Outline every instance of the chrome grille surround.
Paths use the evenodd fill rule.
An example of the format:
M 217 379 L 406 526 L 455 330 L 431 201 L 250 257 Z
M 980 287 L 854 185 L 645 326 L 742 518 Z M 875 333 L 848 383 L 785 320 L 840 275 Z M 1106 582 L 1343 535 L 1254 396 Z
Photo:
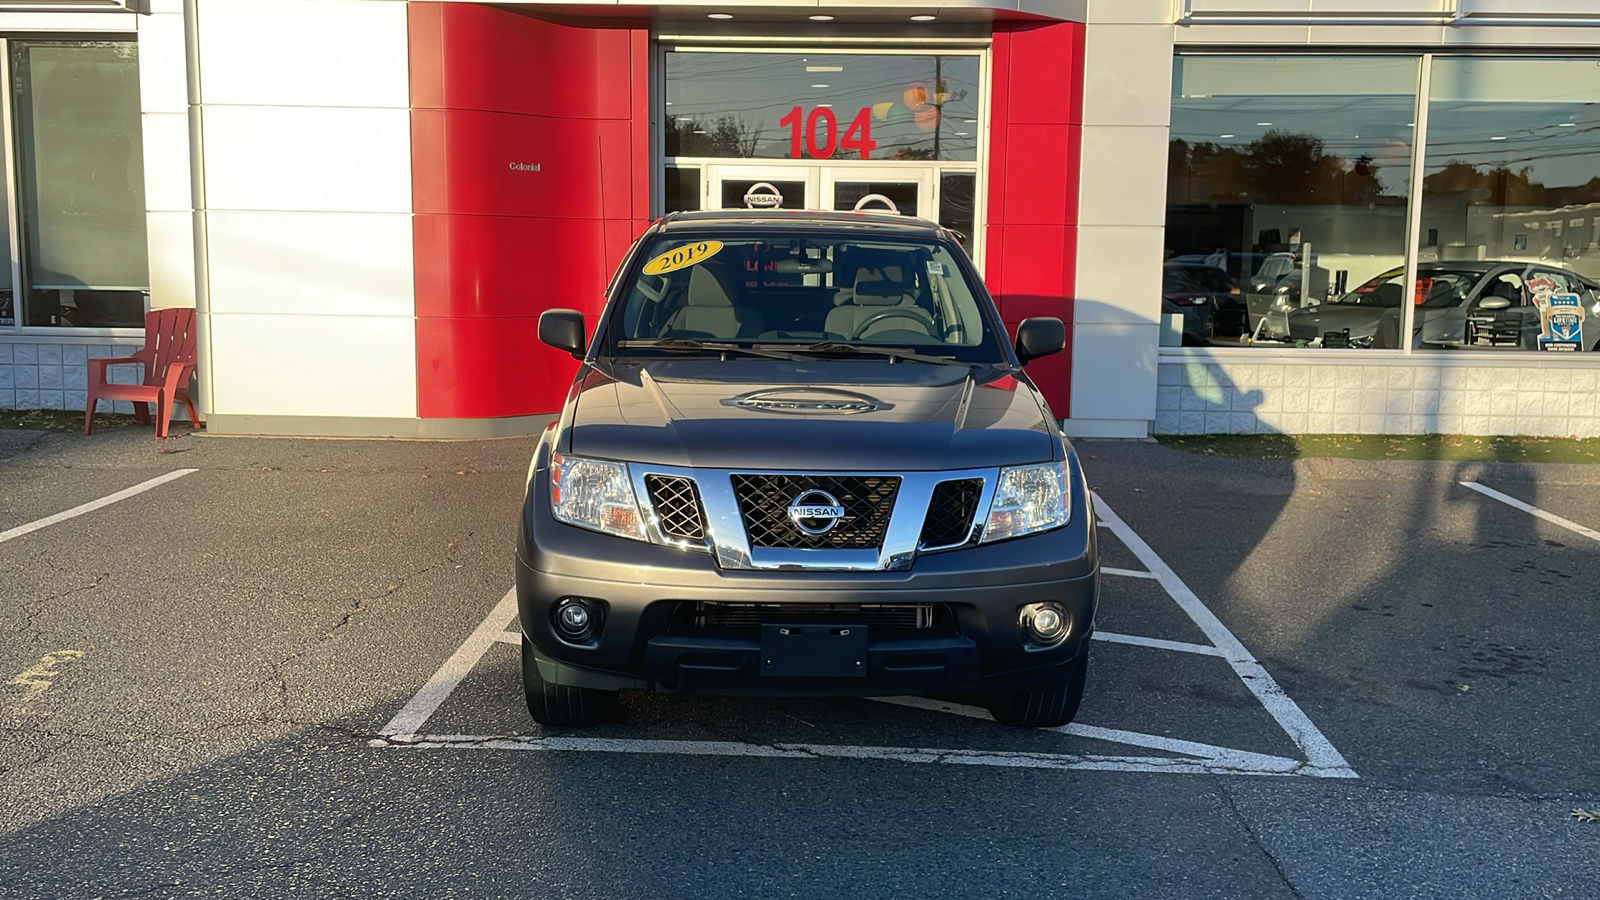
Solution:
M 644 510 L 648 536 L 652 542 L 687 549 L 710 550 L 720 569 L 750 571 L 826 571 L 853 572 L 910 570 L 917 553 L 957 549 L 978 543 L 998 479 L 999 468 L 936 471 L 856 472 L 692 468 L 629 463 L 629 471 Z M 793 478 L 896 477 L 899 481 L 878 547 L 770 547 L 751 542 L 734 485 L 734 476 L 784 476 Z M 958 543 L 924 546 L 921 538 L 936 489 L 941 483 L 966 480 L 982 481 L 967 539 Z M 667 534 L 650 498 L 646 475 L 674 476 L 691 480 L 698 490 L 705 532 L 704 541 L 690 541 Z

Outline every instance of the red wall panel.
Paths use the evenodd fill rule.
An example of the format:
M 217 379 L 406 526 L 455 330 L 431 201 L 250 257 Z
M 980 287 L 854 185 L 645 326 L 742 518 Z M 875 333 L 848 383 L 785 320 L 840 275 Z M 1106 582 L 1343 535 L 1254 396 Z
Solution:
M 577 363 L 537 342 L 537 318 L 544 309 L 570 307 L 598 316 L 605 284 L 632 239 L 646 225 L 649 201 L 648 37 L 642 23 L 619 19 L 588 25 L 553 22 L 510 10 L 469 3 L 414 2 L 409 5 L 411 63 L 415 271 L 418 347 L 419 415 L 425 418 L 514 416 L 558 411 Z
M 1070 415 L 1071 347 L 1080 161 L 1084 26 L 1078 23 L 997 22 L 993 29 L 992 60 L 991 133 L 986 242 L 986 279 L 1010 330 L 1028 316 L 1058 316 L 1068 325 L 1068 352 L 1029 364 L 1029 376 L 1041 387 L 1057 417 Z

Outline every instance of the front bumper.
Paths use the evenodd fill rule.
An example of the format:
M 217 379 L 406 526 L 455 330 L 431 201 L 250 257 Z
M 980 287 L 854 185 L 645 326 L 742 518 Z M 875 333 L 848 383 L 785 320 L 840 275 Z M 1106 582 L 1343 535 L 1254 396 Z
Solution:
M 1055 532 L 920 556 L 910 570 L 897 572 L 733 571 L 719 569 L 710 554 L 632 541 L 561 524 L 551 517 L 544 477 L 535 478 L 522 518 L 516 574 L 520 622 L 548 683 L 608 689 L 681 690 L 772 695 L 871 695 L 945 689 L 1021 689 L 1064 684 L 1092 632 L 1098 593 L 1097 552 L 1093 520 L 1081 479 L 1072 522 Z M 936 611 L 932 628 L 870 628 L 860 675 L 838 677 L 766 675 L 760 633 L 730 629 L 684 627 L 688 603 L 931 604 Z M 604 621 L 598 637 L 581 646 L 562 641 L 553 628 L 552 607 L 569 596 L 603 603 Z M 1066 609 L 1072 625 L 1066 639 L 1048 648 L 1030 642 L 1018 615 L 1023 605 L 1052 600 Z

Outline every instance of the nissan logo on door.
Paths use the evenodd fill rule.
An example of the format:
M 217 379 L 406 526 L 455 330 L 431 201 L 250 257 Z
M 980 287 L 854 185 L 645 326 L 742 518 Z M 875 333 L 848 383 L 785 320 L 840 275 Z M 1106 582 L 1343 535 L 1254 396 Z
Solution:
M 541 170 L 541 164 L 535 163 L 511 162 L 508 167 L 513 171 L 538 172 Z

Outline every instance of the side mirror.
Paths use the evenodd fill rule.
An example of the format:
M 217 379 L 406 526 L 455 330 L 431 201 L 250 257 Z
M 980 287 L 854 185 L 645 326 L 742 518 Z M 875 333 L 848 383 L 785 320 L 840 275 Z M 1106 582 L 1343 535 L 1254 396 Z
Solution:
M 538 327 L 538 336 L 542 342 L 554 348 L 566 351 L 576 358 L 582 359 L 587 345 L 584 317 L 580 311 L 569 309 L 554 309 L 541 312 Z
M 1017 328 L 1015 348 L 1018 358 L 1025 365 L 1031 360 L 1057 353 L 1065 348 L 1065 327 L 1060 319 L 1052 317 L 1031 317 L 1022 321 Z
M 1479 308 L 1485 310 L 1500 310 L 1509 308 L 1511 304 L 1508 298 L 1496 296 L 1483 299 L 1478 305 Z

